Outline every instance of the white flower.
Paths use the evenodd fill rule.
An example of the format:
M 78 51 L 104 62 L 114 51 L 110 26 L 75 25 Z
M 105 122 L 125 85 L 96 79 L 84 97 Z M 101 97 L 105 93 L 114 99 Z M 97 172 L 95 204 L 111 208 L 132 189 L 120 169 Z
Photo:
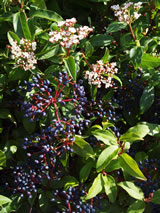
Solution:
M 60 21 L 57 23 L 58 27 L 61 27 L 65 25 L 65 21 Z
M 12 42 L 11 50 L 12 56 L 11 54 L 11 58 L 15 60 L 17 65 L 20 65 L 25 71 L 28 70 L 35 69 L 34 63 L 35 65 L 37 62 L 34 52 L 33 52 L 36 48 L 36 42 L 31 42 L 27 40 L 22 38 L 19 43 L 21 45 L 18 45 L 16 41 Z
M 76 29 L 74 27 L 70 27 L 68 28 L 69 32 L 74 33 L 76 33 Z
M 100 60 L 96 62 L 98 63 L 96 64 L 92 64 L 92 71 L 86 71 L 84 78 L 87 79 L 89 84 L 97 85 L 98 88 L 100 88 L 103 82 L 104 85 L 105 83 L 105 88 L 111 87 L 113 86 L 112 82 L 112 78 L 115 73 L 117 73 L 118 69 L 114 67 L 116 66 L 116 64 L 115 62 L 111 63 L 108 63 L 104 64 L 102 60 Z M 106 74 L 108 75 L 105 75 Z
M 36 42 L 32 42 L 32 50 L 35 51 L 36 49 L 37 43 Z
M 119 10 L 120 8 L 120 6 L 118 4 L 116 5 L 111 6 L 111 9 L 115 10 Z
M 140 14 L 139 14 L 136 12 L 134 12 L 134 18 L 137 19 L 142 15 Z
M 74 26 L 77 21 L 75 18 L 71 18 L 73 19 L 67 19 L 64 21 L 58 22 L 59 31 L 53 31 L 49 32 L 49 37 L 50 35 L 49 41 L 52 43 L 59 42 L 61 46 L 66 48 L 68 49 L 72 47 L 72 45 L 77 44 L 79 44 L 81 40 L 87 37 L 89 33 L 93 31 L 93 29 L 87 26 L 76 28 Z

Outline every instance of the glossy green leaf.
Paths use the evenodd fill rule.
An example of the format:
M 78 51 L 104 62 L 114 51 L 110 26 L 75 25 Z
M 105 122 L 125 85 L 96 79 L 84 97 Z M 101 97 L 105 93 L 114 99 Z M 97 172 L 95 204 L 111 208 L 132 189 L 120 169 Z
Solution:
M 90 42 L 88 41 L 86 41 L 85 46 L 85 56 L 88 57 L 92 56 L 93 52 L 94 52 L 94 48 Z
M 23 32 L 21 25 L 20 18 L 20 12 L 18 12 L 14 14 L 13 17 L 13 25 L 15 33 L 21 38 L 24 37 Z
M 46 9 L 46 5 L 44 0 L 31 0 L 34 4 L 35 5 L 39 8 L 42 9 Z
M 87 200 L 93 198 L 94 197 L 102 191 L 103 187 L 102 174 L 101 173 L 99 174 L 98 175 L 94 180 L 91 187 L 90 188 L 86 197 Z
M 138 46 L 139 47 L 133 47 L 130 51 L 130 57 L 132 61 L 135 68 L 137 69 L 140 65 L 141 64 L 141 60 L 143 53 L 142 47 Z
M 144 199 L 144 195 L 142 189 L 134 184 L 133 182 L 128 181 L 124 181 L 117 184 L 121 187 L 132 197 L 139 200 L 143 200 Z
M 61 180 L 64 186 L 65 190 L 67 190 L 71 185 L 71 187 L 75 187 L 75 186 L 79 185 L 79 183 L 77 179 L 75 177 L 71 176 L 64 176 Z
M 93 162 L 89 162 L 85 164 L 80 171 L 80 179 L 83 184 L 86 180 L 87 180 L 91 170 L 93 166 Z
M 8 39 L 11 45 L 12 45 L 12 42 L 15 41 L 20 42 L 20 38 L 14 33 L 15 32 L 9 31 L 7 34 Z
M 159 189 L 155 192 L 154 193 L 152 199 L 151 197 L 151 202 L 155 204 L 160 204 L 160 189 Z
M 37 17 L 47 19 L 51 21 L 53 21 L 58 22 L 63 20 L 63 19 L 60 15 L 53 11 L 47 10 L 42 9 L 32 8 L 30 12 L 30 16 L 35 17 Z
M 0 166 L 6 166 L 6 156 L 3 151 L 0 150 Z
M 117 188 L 115 180 L 111 175 L 106 175 L 108 176 L 102 176 L 104 182 L 104 186 L 105 192 L 108 197 L 110 202 L 114 203 L 116 199 L 117 195 Z
M 73 56 L 69 56 L 68 58 L 63 59 L 65 66 L 70 77 L 71 76 L 75 82 L 76 80 L 76 68 L 75 61 Z
M 0 206 L 6 204 L 6 203 L 10 203 L 11 201 L 12 200 L 7 197 L 2 195 L 0 195 Z
M 129 208 L 128 208 L 126 213 L 144 213 L 145 207 L 145 202 L 140 200 L 138 200 L 136 201 L 129 206 Z
M 123 85 L 121 80 L 117 75 L 113 75 L 112 77 L 119 82 L 121 86 Z
M 142 124 L 136 124 L 138 125 L 134 126 L 127 130 L 127 132 L 123 134 L 120 138 L 120 140 L 125 141 L 132 142 L 136 140 L 142 140 L 149 132 L 150 131 L 148 127 L 145 123 L 140 123 Z
M 126 28 L 127 24 L 123 22 L 113 22 L 107 27 L 106 31 L 107 33 L 116 32 L 121 30 L 125 28 Z
M 142 95 L 140 99 L 140 109 L 141 113 L 144 113 L 145 112 L 150 108 L 154 101 L 154 87 L 151 85 L 149 85 L 145 87 Z
M 135 141 L 142 140 L 144 139 L 135 133 L 133 132 L 127 132 L 125 133 L 120 137 L 120 141 L 129 142 L 131 143 Z
M 102 59 L 103 63 L 107 63 L 109 60 L 109 50 L 106 46 L 105 53 Z
M 24 12 L 20 12 L 20 19 L 21 25 L 24 35 L 25 38 L 29 40 L 33 39 L 32 38 L 31 34 L 27 21 L 27 17 L 25 13 Z
M 79 155 L 83 157 L 94 157 L 94 152 L 92 148 L 89 143 L 88 144 L 85 140 L 78 136 L 75 136 L 75 143 L 73 145 L 74 152 Z
M 156 67 L 160 66 L 160 57 L 156 57 L 146 53 L 147 54 L 143 54 L 141 62 L 141 65 L 140 66 L 144 69 L 156 68 Z
M 121 166 L 124 170 L 124 171 L 132 176 L 133 176 L 138 179 L 146 181 L 147 180 L 146 178 L 141 171 L 138 166 L 135 160 L 130 156 L 126 153 L 122 153 L 119 157 L 119 161 Z
M 105 169 L 106 172 L 111 172 L 115 170 L 117 170 L 121 168 L 121 166 L 119 162 L 118 157 L 117 159 L 113 159 L 110 163 Z
M 117 138 L 110 132 L 111 131 L 98 129 L 92 132 L 92 134 L 99 140 L 100 140 L 107 145 L 113 144 L 117 144 Z
M 97 172 L 99 172 L 109 165 L 110 162 L 117 156 L 119 148 L 117 145 L 112 145 L 108 147 L 104 150 L 102 152 L 99 156 L 97 161 L 96 166 Z
M 59 49 L 59 45 L 53 45 L 52 47 L 48 48 L 44 51 L 41 52 L 37 54 L 39 60 L 49 59 L 50 58 L 54 56 L 58 53 Z
M 91 37 L 91 39 L 89 40 L 93 46 L 94 47 L 102 47 L 107 46 L 111 44 L 113 40 L 112 36 L 104 34 L 98 34 L 96 35 Z

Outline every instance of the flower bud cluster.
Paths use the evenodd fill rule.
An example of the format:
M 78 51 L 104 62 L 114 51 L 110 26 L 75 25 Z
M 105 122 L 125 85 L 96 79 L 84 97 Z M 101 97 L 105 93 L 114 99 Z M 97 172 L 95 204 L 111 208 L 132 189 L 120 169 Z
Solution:
M 125 3 L 120 7 L 118 4 L 116 5 L 111 6 L 111 8 L 114 12 L 114 15 L 118 17 L 118 19 L 120 22 L 124 22 L 128 24 L 130 24 L 141 16 L 142 15 L 138 13 L 139 10 L 142 6 L 142 2 L 135 3 L 133 2 L 127 2 L 129 3 Z
M 66 19 L 65 21 L 61 21 L 57 23 L 59 30 L 57 31 L 53 31 L 49 32 L 50 39 L 48 40 L 52 43 L 57 43 L 59 42 L 61 46 L 67 48 L 65 49 L 69 49 L 75 44 L 79 44 L 81 40 L 87 37 L 89 33 L 93 31 L 93 29 L 88 27 L 89 26 L 81 26 L 77 28 L 74 27 L 77 21 L 75 18 L 71 18 L 73 19 Z
M 12 56 L 10 57 L 15 60 L 17 65 L 18 65 L 24 69 L 25 71 L 30 70 L 36 69 L 35 68 L 35 64 L 37 64 L 36 56 L 35 56 L 34 52 L 36 49 L 36 42 L 34 41 L 32 42 L 26 39 L 22 38 L 19 43 L 19 45 L 17 41 L 12 41 L 10 48 L 11 50 Z
M 98 62 L 97 60 L 97 64 L 92 64 L 91 67 L 92 71 L 86 71 L 84 78 L 87 79 L 90 85 L 97 85 L 98 88 L 100 88 L 102 83 L 105 84 L 105 88 L 108 88 L 113 86 L 113 80 L 112 82 L 113 75 L 117 73 L 118 71 L 117 67 L 116 69 L 116 64 L 115 62 L 109 63 L 108 62 L 104 64 L 102 61 L 103 60 L 99 60 Z

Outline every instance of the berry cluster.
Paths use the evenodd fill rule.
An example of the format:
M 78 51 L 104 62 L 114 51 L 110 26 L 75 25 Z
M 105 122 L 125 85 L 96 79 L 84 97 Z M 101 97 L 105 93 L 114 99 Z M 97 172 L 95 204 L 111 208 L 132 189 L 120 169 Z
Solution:
M 141 16 L 142 15 L 138 13 L 139 10 L 142 6 L 141 7 L 142 3 L 143 2 L 134 3 L 136 2 L 127 2 L 129 3 L 125 3 L 120 7 L 119 5 L 115 5 L 111 6 L 111 8 L 114 12 L 114 15 L 117 16 L 119 21 L 122 22 L 129 24 L 130 24 Z
M 140 160 L 139 164 L 139 168 L 140 168 L 147 179 L 147 181 L 143 181 L 137 180 L 136 184 L 141 187 L 143 191 L 146 198 L 151 198 L 156 190 L 160 188 L 160 182 L 158 177 L 159 173 L 160 165 L 160 161 L 157 159 L 146 159 L 143 164 Z
M 66 123 L 66 119 L 64 117 L 63 109 L 64 104 L 67 111 L 67 106 L 71 109 L 72 107 L 72 115 L 74 115 L 79 119 L 80 119 L 83 108 L 87 100 L 86 96 L 85 98 L 85 93 L 84 88 L 81 84 L 84 82 L 80 80 L 76 85 L 76 83 L 72 81 L 71 77 L 68 76 L 66 72 L 61 72 L 63 73 L 59 73 L 59 77 L 54 76 L 54 78 L 56 85 L 56 91 L 55 89 L 51 84 L 49 80 L 42 79 L 39 75 L 34 76 L 32 80 L 32 82 L 25 82 L 27 86 L 27 90 L 30 94 L 30 99 L 25 102 L 22 106 L 22 110 L 25 111 L 25 117 L 31 118 L 30 121 L 32 121 L 36 118 L 38 121 L 40 116 L 40 115 L 45 116 L 47 116 L 47 113 L 48 109 L 52 110 L 55 112 L 55 116 L 58 128 L 60 128 L 60 123 Z M 67 112 L 64 113 L 69 117 L 71 117 L 71 115 L 67 114 Z M 74 124 L 74 121 L 72 121 L 72 124 Z M 70 123 L 67 124 L 70 125 Z
M 69 187 L 67 191 L 63 191 L 57 190 L 56 191 L 52 200 L 50 201 L 55 202 L 59 201 L 63 202 L 66 207 L 66 209 L 62 212 L 67 213 L 72 213 L 76 212 L 83 213 L 83 212 L 88 213 L 93 213 L 95 212 L 95 208 L 94 204 L 93 199 L 89 202 L 91 203 L 84 202 L 81 200 L 86 194 L 85 190 L 81 189 L 82 188 L 78 186 L 76 187 Z
M 11 50 L 12 55 L 11 58 L 15 60 L 17 65 L 21 67 L 23 70 L 28 71 L 26 70 L 31 70 L 35 69 L 35 64 L 37 64 L 36 56 L 35 56 L 34 52 L 36 49 L 36 41 L 32 42 L 26 39 L 22 38 L 19 43 L 16 41 L 12 41 L 10 46 L 9 47 Z
M 108 62 L 104 64 L 102 61 L 103 60 L 99 60 L 98 62 L 97 60 L 97 64 L 92 64 L 91 67 L 91 71 L 86 71 L 84 78 L 87 79 L 90 85 L 97 85 L 98 88 L 100 88 L 102 83 L 103 84 L 105 85 L 105 88 L 113 87 L 113 82 L 112 80 L 114 76 L 118 71 L 117 67 L 116 69 L 116 64 L 115 62 L 109 63 Z
M 7 181 L 5 185 L 10 188 L 13 192 L 15 194 L 20 194 L 21 198 L 22 197 L 25 195 L 26 195 L 30 198 L 32 198 L 32 194 L 35 192 L 37 192 L 38 187 L 40 187 L 42 183 L 42 171 L 41 167 L 32 161 L 33 162 L 29 161 L 25 164 L 24 164 L 17 166 L 13 169 L 12 177 L 13 179 L 13 183 L 8 182 Z M 11 187 L 15 186 L 14 187 L 14 188 Z
M 53 31 L 49 32 L 50 39 L 48 40 L 52 43 L 59 43 L 61 46 L 67 48 L 65 49 L 69 49 L 75 44 L 79 44 L 81 40 L 87 37 L 89 33 L 93 31 L 93 29 L 88 27 L 89 26 L 81 26 L 77 28 L 74 27 L 77 21 L 75 18 L 71 18 L 73 19 L 66 19 L 65 21 L 61 21 L 57 24 L 59 29 L 57 30 L 59 31 Z

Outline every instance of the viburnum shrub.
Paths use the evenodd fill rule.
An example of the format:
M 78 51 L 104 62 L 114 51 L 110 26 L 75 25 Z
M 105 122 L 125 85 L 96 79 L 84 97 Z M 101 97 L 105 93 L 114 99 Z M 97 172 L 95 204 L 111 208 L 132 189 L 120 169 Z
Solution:
M 160 48 L 159 29 L 160 4 L 158 0 L 135 1 L 87 0 L 74 1 L 70 0 L 59 1 L 29 0 L 10 1 L 2 0 L 0 4 L 0 33 L 1 37 L 0 50 L 0 137 L 1 141 L 0 152 L 0 212 L 5 213 L 68 213 L 110 213 L 114 212 L 127 213 L 160 213 L 160 183 L 159 179 L 160 159 L 159 155 L 160 149 L 160 109 L 160 77 L 159 73 L 160 61 L 159 52 Z

